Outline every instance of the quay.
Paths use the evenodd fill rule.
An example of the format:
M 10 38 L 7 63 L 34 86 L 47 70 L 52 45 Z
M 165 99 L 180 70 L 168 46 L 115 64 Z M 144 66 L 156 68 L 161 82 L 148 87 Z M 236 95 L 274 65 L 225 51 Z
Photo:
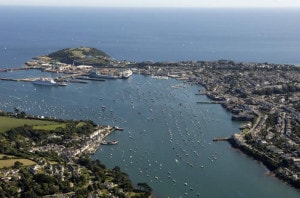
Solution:
M 7 68 L 5 69 L 0 69 L 0 72 L 8 72 L 22 70 L 27 70 L 30 68 Z
M 9 81 L 21 82 L 19 81 L 24 82 L 34 82 L 32 81 L 36 80 L 40 78 L 26 78 L 20 79 L 6 78 L 0 78 L 0 80 Z
M 87 81 L 75 80 L 70 80 L 67 82 L 76 83 L 87 84 L 88 82 Z
M 99 78 L 94 78 L 86 77 L 80 76 L 82 77 L 76 77 L 76 79 L 82 80 L 86 80 L 99 81 L 105 81 L 105 79 Z
M 197 102 L 197 104 L 222 104 L 225 102 L 221 101 L 201 101 Z
M 0 80 L 11 81 L 19 81 L 17 79 L 7 78 L 0 78 Z

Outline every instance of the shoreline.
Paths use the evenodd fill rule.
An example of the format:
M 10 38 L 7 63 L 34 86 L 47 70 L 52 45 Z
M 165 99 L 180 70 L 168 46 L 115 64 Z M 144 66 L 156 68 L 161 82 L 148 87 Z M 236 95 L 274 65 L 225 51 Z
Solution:
M 246 143 L 245 139 L 245 135 L 241 134 L 242 130 L 240 130 L 240 133 L 236 133 L 231 135 L 230 137 L 222 138 L 215 138 L 212 140 L 216 142 L 221 141 L 227 141 L 233 148 L 237 149 L 247 156 L 259 162 L 260 162 L 267 168 L 268 172 L 267 174 L 300 191 L 300 186 L 299 182 L 295 181 L 298 179 L 288 177 L 288 175 L 286 175 L 282 174 L 282 170 L 279 174 L 278 171 L 278 167 L 280 166 L 280 162 L 276 162 L 268 156 L 260 151 L 259 151 L 251 146 L 250 144 Z M 207 92 L 207 89 L 205 84 L 199 84 L 204 88 L 204 92 L 203 90 L 201 90 L 201 94 L 205 95 L 212 101 L 217 103 L 214 104 L 218 104 L 218 102 L 220 102 L 219 97 L 218 95 L 212 95 Z M 230 111 L 232 115 L 234 115 L 234 111 L 233 113 L 231 109 L 226 108 L 226 103 L 220 103 L 219 104 L 228 111 Z M 256 121 L 251 121 L 254 122 Z
M 239 149 L 245 154 L 261 162 L 278 178 L 296 188 L 300 188 L 300 133 L 296 131 L 300 129 L 300 114 L 299 110 L 300 104 L 300 67 L 293 65 L 265 63 L 245 62 L 236 62 L 228 60 L 206 61 L 157 62 L 156 63 L 149 61 L 137 63 L 126 61 L 121 62 L 111 59 L 111 63 L 102 67 L 108 69 L 132 69 L 133 73 L 153 77 L 159 79 L 173 78 L 181 82 L 193 85 L 201 85 L 203 88 L 195 95 L 205 95 L 212 102 L 199 102 L 199 104 L 219 104 L 232 114 L 231 120 L 245 121 L 249 122 L 241 129 L 239 134 L 233 134 L 229 140 L 230 144 L 234 147 Z M 93 69 L 99 69 L 99 67 L 78 67 L 74 65 L 60 64 L 54 71 L 47 59 L 41 58 L 26 63 L 26 68 L 30 68 L 41 69 L 48 72 L 55 72 L 67 74 L 66 78 L 76 78 L 73 76 L 83 75 L 88 73 Z M 180 85 L 173 88 L 184 88 L 186 85 Z M 225 138 L 215 138 L 220 140 Z M 95 152 L 95 147 L 91 150 Z
M 0 112 L 2 117 L 8 117 L 17 124 L 14 128 L 1 132 L 7 135 L 12 129 L 19 133 L 18 140 L 27 139 L 27 144 L 20 145 L 19 148 L 14 147 L 15 142 L 4 136 L 1 140 L 5 145 L 9 145 L 9 149 L 2 151 L 3 155 L 1 155 L 2 160 L 7 160 L 14 159 L 15 163 L 7 167 L 1 168 L 0 173 L 5 176 L 1 179 L 2 188 L 8 197 L 17 195 L 22 197 L 30 192 L 32 197 L 41 196 L 61 197 L 67 194 L 73 196 L 81 195 L 85 196 L 94 197 L 107 194 L 120 195 L 124 197 L 129 194 L 132 196 L 151 197 L 152 193 L 152 189 L 146 183 L 142 183 L 145 189 L 139 189 L 141 183 L 134 185 L 127 175 L 123 175 L 122 171 L 117 166 L 113 169 L 109 169 L 98 160 L 93 160 L 91 156 L 96 152 L 107 136 L 117 130 L 123 130 L 122 128 L 109 126 L 97 125 L 91 121 L 87 121 L 65 120 L 53 118 L 39 118 L 39 116 L 27 115 L 23 113 Z M 45 137 L 40 137 L 32 138 L 37 131 L 42 132 L 49 140 L 52 138 L 52 143 L 42 141 Z M 51 189 L 56 189 L 50 191 L 41 184 L 46 183 L 38 179 L 40 177 L 47 178 L 47 184 L 51 183 Z M 64 137 L 60 134 L 66 131 L 54 132 L 59 126 L 61 130 L 72 130 L 71 134 Z M 18 122 L 27 123 L 31 118 L 40 121 L 27 125 L 19 126 Z M 25 163 L 23 159 L 30 159 L 32 164 Z M 122 187 L 125 183 L 131 185 L 128 187 Z M 34 126 L 43 126 L 40 129 L 34 128 Z M 49 129 L 53 124 L 57 128 Z M 17 181 L 18 187 L 13 188 Z M 123 180 L 117 180 L 122 175 Z M 32 180 L 27 185 L 27 179 Z M 25 180 L 26 185 L 21 181 Z M 23 134 L 23 130 L 28 132 Z
M 283 182 L 284 183 L 289 185 L 300 191 L 300 187 L 298 183 L 296 183 L 292 178 L 291 180 L 288 176 L 280 175 L 274 171 L 276 171 L 276 166 L 275 168 L 271 161 L 266 160 L 265 156 L 258 154 L 260 153 L 255 152 L 247 146 L 244 145 L 239 147 L 233 139 L 231 139 L 228 141 L 233 148 L 237 149 L 247 156 L 259 162 L 260 162 L 267 168 L 268 172 L 264 173 L 267 175 L 275 178 Z

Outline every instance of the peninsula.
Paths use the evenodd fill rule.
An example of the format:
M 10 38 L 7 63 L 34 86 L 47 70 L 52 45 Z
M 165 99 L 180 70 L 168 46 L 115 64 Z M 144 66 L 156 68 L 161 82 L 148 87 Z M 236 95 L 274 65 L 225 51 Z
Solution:
M 92 161 L 89 154 L 93 154 L 108 135 L 119 128 L 107 126 L 99 126 L 91 121 L 60 120 L 52 118 L 43 118 L 39 116 L 31 116 L 16 109 L 14 113 L 1 112 L 0 117 L 0 152 L 0 196 L 3 197 L 112 197 L 151 197 L 151 188 L 145 183 L 137 183 L 138 188 L 133 185 L 129 179 L 127 174 L 122 172 L 120 167 L 116 166 L 112 169 L 109 169 L 98 160 Z
M 96 55 L 84 54 L 87 48 L 74 48 L 72 53 L 80 54 L 81 58 L 71 61 L 63 61 L 70 58 L 63 57 L 43 56 L 37 57 L 30 61 L 26 62 L 25 67 L 28 69 L 33 68 L 51 72 L 58 72 L 65 73 L 66 77 L 60 77 L 65 80 L 72 80 L 80 77 L 81 79 L 95 69 L 104 69 L 110 71 L 115 71 L 129 69 L 137 74 L 148 75 L 162 79 L 175 78 L 186 83 L 201 85 L 201 87 L 198 94 L 203 94 L 213 100 L 215 105 L 221 105 L 232 113 L 232 120 L 238 120 L 243 121 L 240 132 L 234 132 L 231 137 L 219 138 L 228 141 L 234 146 L 255 159 L 264 163 L 275 176 L 295 187 L 300 189 L 300 151 L 299 147 L 300 143 L 300 67 L 293 65 L 267 63 L 237 62 L 228 60 L 208 61 L 155 62 L 148 61 L 139 63 L 128 61 L 121 61 L 115 60 L 108 56 L 103 56 L 103 65 L 98 64 L 98 59 Z M 70 49 L 66 49 L 62 51 L 70 51 Z

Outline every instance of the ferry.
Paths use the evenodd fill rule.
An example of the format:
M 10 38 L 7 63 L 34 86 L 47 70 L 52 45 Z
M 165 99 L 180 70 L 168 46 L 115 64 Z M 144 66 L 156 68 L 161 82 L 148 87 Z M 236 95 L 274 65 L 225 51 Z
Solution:
M 121 78 L 125 79 L 130 77 L 133 73 L 129 68 L 128 70 L 126 70 L 119 72 L 113 71 L 115 72 L 110 72 L 103 70 L 104 71 L 99 71 L 99 70 L 91 72 L 89 75 L 89 77 L 94 78 L 111 79 L 121 79 Z
M 91 72 L 89 76 L 89 77 L 93 78 L 97 78 L 110 79 L 118 79 L 121 77 L 117 75 L 110 73 L 112 74 L 102 74 L 102 73 L 98 71 L 93 71 L 95 72 Z
M 122 72 L 122 78 L 130 78 L 128 77 L 132 76 L 133 73 L 132 70 L 129 69 Z

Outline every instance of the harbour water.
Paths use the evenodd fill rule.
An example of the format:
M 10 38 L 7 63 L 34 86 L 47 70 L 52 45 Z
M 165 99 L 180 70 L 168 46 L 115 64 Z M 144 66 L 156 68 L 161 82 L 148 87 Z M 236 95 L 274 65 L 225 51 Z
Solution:
M 195 102 L 209 100 L 204 96 L 195 95 L 201 87 L 188 85 L 174 79 L 164 80 L 138 75 L 134 75 L 126 80 L 112 80 L 82 84 L 71 83 L 65 87 L 43 87 L 24 82 L 0 81 L 0 110 L 11 111 L 16 107 L 30 114 L 56 117 L 66 119 L 90 119 L 99 124 L 120 126 L 125 130 L 113 133 L 108 139 L 119 141 L 118 145 L 100 147 L 93 157 L 102 161 L 109 167 L 120 166 L 123 171 L 129 174 L 134 183 L 147 182 L 152 188 L 157 197 L 299 197 L 300 192 L 268 175 L 264 166 L 234 149 L 227 142 L 211 142 L 214 137 L 226 137 L 237 131 L 241 123 L 230 121 L 231 115 L 218 104 L 199 104 Z M 240 61 L 251 61 L 299 64 L 300 29 L 297 25 L 300 17 L 298 10 L 172 10 L 88 9 L 0 7 L 0 16 L 0 33 L 0 68 L 19 67 L 26 61 L 32 57 L 68 47 L 89 46 L 98 48 L 118 59 L 137 61 L 151 60 L 155 61 L 204 60 L 230 59 Z M 0 73 L 0 77 L 54 77 L 55 75 L 34 70 Z M 178 13 L 182 16 L 178 20 Z M 277 25 L 272 25 L 275 20 Z
M 119 144 L 110 146 L 104 145 L 100 146 L 93 158 L 99 159 L 109 167 L 120 166 L 123 171 L 129 174 L 134 183 L 141 182 L 147 182 L 153 189 L 156 197 L 284 197 L 299 197 L 299 192 L 268 175 L 264 166 L 234 149 L 227 142 L 213 142 L 212 139 L 216 137 L 226 137 L 237 131 L 241 123 L 230 121 L 230 114 L 217 104 L 199 104 L 195 102 L 208 100 L 205 96 L 195 95 L 201 87 L 188 85 L 174 79 L 165 80 L 154 79 L 149 76 L 135 75 L 126 80 L 109 80 L 102 82 L 90 82 L 86 84 L 71 83 L 65 87 L 48 87 L 38 86 L 28 82 L 19 82 L 1 81 L 0 87 L 2 91 L 0 95 L 1 100 L 0 109 L 12 112 L 14 107 L 31 114 L 70 119 L 90 119 L 99 124 L 123 127 L 125 131 L 116 131 L 107 140 L 118 140 Z M 0 73 L 0 77 L 23 76 L 49 76 L 53 75 L 34 70 Z

